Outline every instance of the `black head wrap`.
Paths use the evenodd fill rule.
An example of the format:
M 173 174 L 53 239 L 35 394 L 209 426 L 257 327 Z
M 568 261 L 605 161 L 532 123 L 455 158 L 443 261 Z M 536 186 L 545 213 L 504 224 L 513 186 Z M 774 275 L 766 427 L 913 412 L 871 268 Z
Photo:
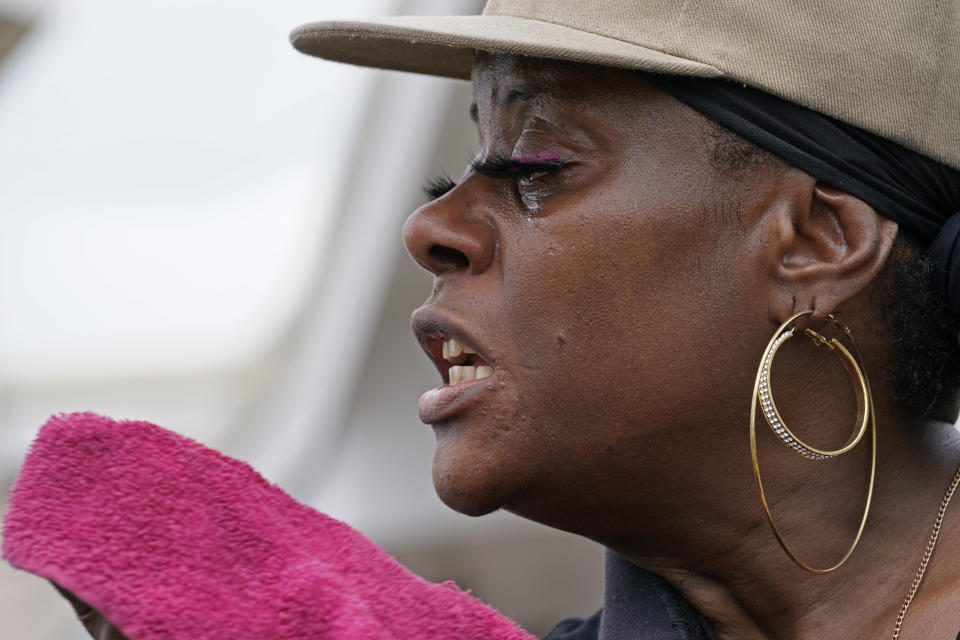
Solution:
M 726 80 L 651 75 L 646 78 L 658 88 L 764 149 L 778 156 L 817 179 L 858 197 L 883 215 L 897 222 L 901 230 L 927 247 L 936 264 L 932 283 L 955 310 L 960 311 L 960 171 L 849 124 L 752 88 Z

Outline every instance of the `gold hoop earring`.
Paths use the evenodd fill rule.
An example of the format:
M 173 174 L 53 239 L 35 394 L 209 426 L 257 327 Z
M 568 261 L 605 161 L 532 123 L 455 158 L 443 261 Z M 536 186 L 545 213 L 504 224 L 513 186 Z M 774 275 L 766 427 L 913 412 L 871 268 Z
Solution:
M 859 542 L 867 520 L 873 493 L 876 465 L 876 423 L 873 399 L 865 367 L 856 361 L 864 362 L 849 328 L 830 314 L 825 318 L 846 336 L 853 350 L 853 354 L 836 338 L 828 339 L 812 329 L 799 329 L 795 324 L 797 319 L 812 314 L 812 310 L 798 313 L 787 319 L 776 331 L 766 347 L 755 379 L 750 416 L 750 444 L 753 469 L 765 515 L 780 546 L 793 562 L 810 573 L 823 574 L 831 572 L 842 566 L 851 555 Z M 818 461 L 829 460 L 853 449 L 864 437 L 869 422 L 871 430 L 871 459 L 868 490 L 862 517 L 854 541 L 837 563 L 825 569 L 814 568 L 800 560 L 789 547 L 777 527 L 766 498 L 761 477 L 757 449 L 756 418 L 758 406 L 774 434 L 786 445 L 805 458 Z M 796 335 L 806 335 L 817 347 L 825 347 L 839 359 L 854 382 L 858 400 L 858 414 L 851 436 L 843 446 L 835 450 L 823 450 L 805 443 L 788 428 L 780 414 L 773 399 L 771 384 L 771 367 L 775 354 L 782 344 Z

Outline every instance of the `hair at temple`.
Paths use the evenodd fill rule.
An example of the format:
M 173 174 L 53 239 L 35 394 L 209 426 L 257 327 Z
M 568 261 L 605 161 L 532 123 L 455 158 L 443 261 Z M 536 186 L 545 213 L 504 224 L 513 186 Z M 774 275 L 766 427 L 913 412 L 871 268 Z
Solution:
M 893 384 L 899 408 L 906 417 L 919 421 L 936 407 L 952 407 L 960 388 L 960 318 L 934 290 L 931 281 L 933 262 L 926 250 L 911 238 L 899 233 L 884 268 L 878 278 L 882 284 L 876 290 L 876 303 L 880 309 L 891 346 L 889 369 L 884 373 Z M 713 163 L 721 171 L 728 173 L 762 166 L 779 160 L 775 156 L 719 124 L 713 123 L 712 137 L 714 144 Z M 941 417 L 952 419 L 953 415 L 949 414 Z

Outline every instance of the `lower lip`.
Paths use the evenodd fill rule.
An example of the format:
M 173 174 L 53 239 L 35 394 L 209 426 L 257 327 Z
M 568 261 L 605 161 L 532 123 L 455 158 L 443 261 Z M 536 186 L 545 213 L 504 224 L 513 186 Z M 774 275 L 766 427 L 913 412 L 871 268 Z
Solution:
M 428 391 L 421 396 L 418 403 L 419 416 L 421 421 L 426 424 L 433 424 L 447 420 L 463 410 L 474 400 L 481 389 L 490 382 L 491 376 L 483 379 L 464 382 L 453 385 L 449 385 Z

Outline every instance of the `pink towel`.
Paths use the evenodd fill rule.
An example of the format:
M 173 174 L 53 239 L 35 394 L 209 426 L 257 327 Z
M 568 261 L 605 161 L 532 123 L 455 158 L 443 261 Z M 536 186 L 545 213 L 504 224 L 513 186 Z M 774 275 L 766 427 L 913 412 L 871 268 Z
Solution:
M 349 527 L 299 503 L 263 479 L 249 466 L 147 422 L 118 422 L 89 413 L 55 416 L 42 428 L 14 485 L 4 525 L 3 555 L 13 566 L 52 580 L 97 609 L 131 640 L 398 639 L 532 640 L 532 636 L 488 606 L 450 584 L 428 583 L 398 564 L 385 551 Z

